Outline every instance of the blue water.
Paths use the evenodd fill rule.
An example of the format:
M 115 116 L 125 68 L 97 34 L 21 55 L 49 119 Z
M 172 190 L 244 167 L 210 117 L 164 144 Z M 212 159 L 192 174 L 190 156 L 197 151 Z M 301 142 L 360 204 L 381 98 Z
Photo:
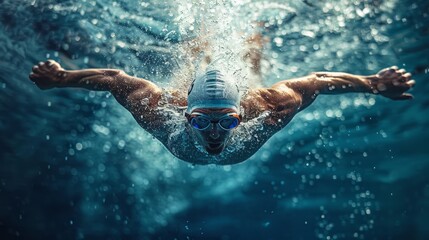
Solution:
M 429 3 L 425 1 L 369 1 L 225 1 L 126 1 L 86 0 L 76 1 L 2 0 L 0 6 L 0 239 L 429 239 L 429 148 L 429 97 Z M 359 74 L 372 74 L 385 67 L 396 65 L 412 72 L 417 84 L 411 92 L 415 97 L 413 101 L 395 102 L 378 96 L 355 94 L 321 97 L 309 108 L 297 115 L 289 125 L 270 140 L 250 159 L 238 165 L 226 166 L 193 166 L 174 158 L 160 143 L 138 126 L 130 114 L 117 103 L 109 93 L 72 89 L 39 90 L 27 77 L 33 64 L 48 58 L 55 59 L 68 69 L 93 68 L 120 68 L 131 74 L 149 79 L 164 87 L 184 84 L 174 75 L 185 66 L 186 59 L 181 50 L 183 42 L 201 35 L 204 29 L 210 29 L 219 36 L 212 41 L 221 49 L 240 45 L 233 37 L 235 32 L 247 36 L 256 30 L 250 26 L 257 21 L 265 21 L 265 28 L 260 31 L 269 39 L 264 49 L 263 72 L 266 87 L 277 81 L 318 71 L 341 71 Z

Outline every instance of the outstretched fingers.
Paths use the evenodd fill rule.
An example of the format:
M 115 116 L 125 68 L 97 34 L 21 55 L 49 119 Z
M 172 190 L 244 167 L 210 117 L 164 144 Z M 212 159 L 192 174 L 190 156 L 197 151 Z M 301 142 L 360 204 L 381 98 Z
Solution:
M 42 71 L 39 66 L 40 65 L 34 65 L 32 69 L 32 72 L 37 74 L 42 72 Z
M 407 81 L 406 83 L 410 88 L 414 87 L 415 83 L 415 80 L 409 80 L 411 81 Z
M 46 71 L 45 71 L 44 67 L 44 63 L 42 62 L 38 63 L 40 64 L 35 65 L 32 67 L 32 71 L 29 75 L 29 79 L 34 82 L 36 81 L 43 76 Z
M 50 59 L 46 61 L 45 60 L 45 65 L 46 63 L 49 67 L 53 65 L 55 62 L 56 61 Z
M 395 100 L 408 100 L 414 97 L 406 91 L 410 90 L 415 84 L 415 81 L 411 79 L 413 76 L 404 69 L 400 69 L 395 66 L 391 66 L 393 67 L 386 68 L 378 72 L 375 79 L 372 83 L 377 87 L 377 91 L 382 95 L 388 98 Z
M 37 82 L 41 77 L 40 75 L 33 72 L 32 71 L 29 75 L 29 78 L 32 82 L 37 83 Z
M 412 77 L 411 73 L 407 73 L 404 69 L 400 69 L 402 70 L 399 70 L 401 75 L 399 79 L 399 81 L 400 83 L 405 85 L 408 89 L 413 87 L 415 85 L 415 81 L 410 78 Z
M 397 100 L 408 100 L 413 99 L 413 95 L 405 92 L 412 88 L 415 84 L 415 81 L 413 80 L 408 80 L 411 78 L 411 74 L 407 73 L 402 76 L 401 81 L 397 87 L 399 87 L 403 93 L 401 95 L 393 97 L 390 99 Z
M 57 86 L 67 76 L 66 72 L 56 61 L 52 60 L 48 60 L 44 62 L 40 62 L 32 67 L 32 70 L 29 75 L 29 79 L 35 83 L 39 88 L 44 89 L 48 89 Z
M 397 74 L 398 68 L 397 66 L 393 66 L 388 68 L 383 69 L 377 74 L 379 77 L 386 78 L 391 78 L 395 76 Z
M 33 72 L 32 71 L 29 75 L 30 80 L 35 81 L 39 76 L 40 78 L 40 75 L 36 73 Z
M 385 77 L 392 80 L 393 85 L 402 87 L 406 87 L 410 88 L 410 87 L 414 86 L 415 82 L 412 80 L 411 79 L 412 75 L 409 73 L 407 73 L 405 69 L 401 69 L 397 70 L 394 70 L 394 73 L 393 71 Z
M 52 60 L 47 60 L 45 63 L 46 68 L 50 70 L 56 70 L 61 69 L 61 66 L 56 61 Z
M 57 70 L 61 68 L 59 64 L 53 60 L 48 60 L 44 62 L 39 62 L 37 65 L 33 66 L 32 71 L 36 74 L 45 73 L 53 70 Z
M 411 80 L 411 74 L 410 73 L 406 73 L 402 75 L 401 80 L 403 82 L 407 82 Z
M 392 97 L 390 98 L 393 100 L 408 100 L 413 99 L 413 95 L 412 95 L 408 93 L 403 93 L 403 94 L 398 96 Z
M 410 89 L 415 85 L 415 81 L 413 80 L 406 81 L 402 80 L 394 80 L 393 83 L 393 85 L 397 87 L 397 89 L 399 89 L 404 92 L 409 90 Z

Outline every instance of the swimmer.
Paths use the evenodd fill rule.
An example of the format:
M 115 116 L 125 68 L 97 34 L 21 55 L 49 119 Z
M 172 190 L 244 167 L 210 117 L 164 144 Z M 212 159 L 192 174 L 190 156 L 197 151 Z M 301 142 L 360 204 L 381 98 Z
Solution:
M 246 160 L 254 154 L 268 139 L 287 125 L 297 113 L 305 109 L 320 95 L 356 92 L 374 94 L 395 100 L 411 100 L 413 96 L 406 92 L 416 83 L 411 78 L 411 74 L 402 69 L 395 67 L 386 68 L 373 75 L 363 76 L 337 72 L 316 72 L 303 77 L 281 81 L 267 88 L 259 88 L 249 89 L 243 96 L 232 77 L 218 69 L 210 69 L 194 79 L 187 93 L 165 90 L 148 80 L 130 76 L 121 70 L 104 69 L 65 70 L 55 61 L 49 60 L 34 66 L 29 78 L 41 89 L 72 87 L 83 88 L 96 91 L 109 91 L 121 105 L 125 107 L 142 127 L 156 138 L 177 158 L 195 164 L 216 164 L 220 165 L 235 164 Z M 173 118 L 177 119 L 174 126 L 169 123 Z

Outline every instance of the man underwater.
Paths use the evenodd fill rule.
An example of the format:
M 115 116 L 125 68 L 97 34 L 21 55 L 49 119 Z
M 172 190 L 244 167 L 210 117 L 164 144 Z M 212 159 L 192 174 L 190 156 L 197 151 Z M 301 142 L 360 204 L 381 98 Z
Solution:
M 29 77 L 40 89 L 76 87 L 99 91 L 110 91 L 117 101 L 128 110 L 142 127 L 156 138 L 177 158 L 195 164 L 215 164 L 222 165 L 239 163 L 248 159 L 272 136 L 286 126 L 296 114 L 310 105 L 320 94 L 337 94 L 355 92 L 378 94 L 394 100 L 403 100 L 412 99 L 412 95 L 406 93 L 415 83 L 411 78 L 411 74 L 396 67 L 385 68 L 374 75 L 364 76 L 331 72 L 318 72 L 299 78 L 281 81 L 268 88 L 256 88 L 241 92 L 232 76 L 225 73 L 220 69 L 209 69 L 201 75 L 196 77 L 189 88 L 188 94 L 177 91 L 167 91 L 147 80 L 130 76 L 120 70 L 104 69 L 65 70 L 56 61 L 48 60 L 33 67 Z M 186 109 L 184 113 L 179 109 Z

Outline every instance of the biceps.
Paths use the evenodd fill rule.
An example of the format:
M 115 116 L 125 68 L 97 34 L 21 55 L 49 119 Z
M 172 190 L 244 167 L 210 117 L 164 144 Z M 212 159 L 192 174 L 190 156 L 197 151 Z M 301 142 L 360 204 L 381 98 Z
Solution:
M 273 88 L 279 89 L 279 90 L 283 91 L 285 96 L 287 96 L 295 102 L 299 107 L 299 111 L 309 106 L 315 99 L 320 92 L 319 89 L 319 85 L 318 85 L 314 74 L 308 76 L 300 78 L 282 81 L 273 85 Z
M 128 109 L 132 107 L 136 107 L 145 103 L 153 105 L 153 100 L 161 93 L 161 89 L 153 83 L 144 79 L 134 77 L 130 76 L 125 73 L 121 71 L 117 76 L 115 76 L 114 82 L 115 82 L 111 92 L 120 103 Z
M 137 112 L 140 114 L 152 110 L 157 109 L 160 98 L 161 100 L 162 90 L 157 87 L 146 86 L 142 86 L 142 87 L 137 89 L 133 91 L 121 100 L 125 102 L 123 105 L 133 113 Z

